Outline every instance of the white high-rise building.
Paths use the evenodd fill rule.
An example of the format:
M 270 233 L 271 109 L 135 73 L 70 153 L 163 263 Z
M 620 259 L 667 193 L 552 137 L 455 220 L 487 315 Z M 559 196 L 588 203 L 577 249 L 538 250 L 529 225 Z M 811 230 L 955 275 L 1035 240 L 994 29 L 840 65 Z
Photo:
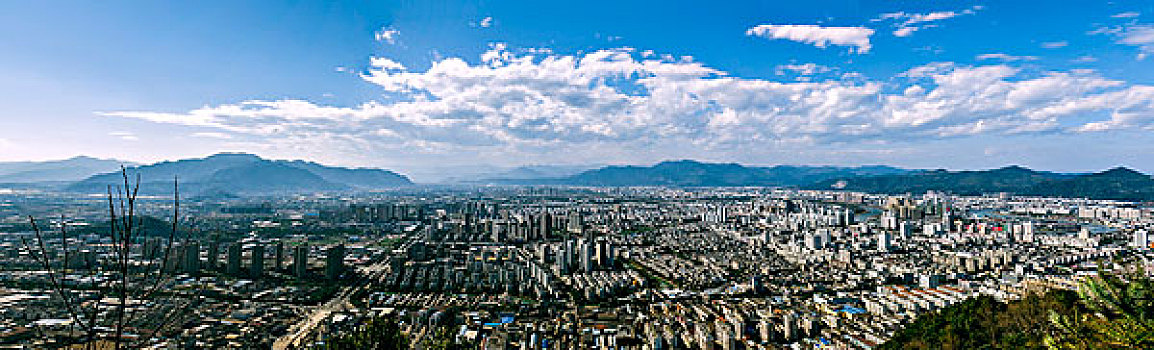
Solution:
M 1144 229 L 1139 229 L 1134 232 L 1133 242 L 1132 243 L 1135 248 L 1142 249 L 1148 249 L 1150 244 L 1148 231 Z
M 816 233 L 810 234 L 805 236 L 805 247 L 811 250 L 815 250 L 823 248 L 825 243 L 822 238 L 822 234 L 814 232 Z
M 890 231 L 886 230 L 882 230 L 878 235 L 878 250 L 881 252 L 889 252 L 892 248 L 892 239 Z
M 1035 224 L 1032 222 L 1025 222 L 1022 227 L 1022 241 L 1027 242 L 1031 242 L 1034 240 Z

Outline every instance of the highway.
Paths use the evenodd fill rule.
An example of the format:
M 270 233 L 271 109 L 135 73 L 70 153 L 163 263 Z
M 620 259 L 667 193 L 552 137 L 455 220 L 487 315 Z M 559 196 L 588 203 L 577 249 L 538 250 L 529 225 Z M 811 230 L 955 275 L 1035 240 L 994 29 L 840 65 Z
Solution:
M 371 265 L 357 268 L 359 273 L 366 277 L 353 285 L 342 288 L 340 292 L 329 301 L 315 308 L 306 316 L 289 328 L 289 332 L 275 341 L 272 348 L 278 350 L 299 349 L 310 337 L 321 323 L 327 319 L 335 312 L 344 311 L 352 308 L 350 297 L 371 288 L 382 276 L 392 258 L 387 256 L 381 261 Z M 412 240 L 408 239 L 401 246 L 402 250 L 410 245 Z

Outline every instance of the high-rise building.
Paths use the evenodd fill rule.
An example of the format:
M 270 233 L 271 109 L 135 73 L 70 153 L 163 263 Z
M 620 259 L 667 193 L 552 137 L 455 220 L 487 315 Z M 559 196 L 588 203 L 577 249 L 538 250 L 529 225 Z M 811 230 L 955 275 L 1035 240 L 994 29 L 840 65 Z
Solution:
M 806 235 L 805 244 L 806 248 L 813 250 L 822 249 L 825 243 L 823 240 L 823 235 L 816 232 L 812 234 Z
M 1134 232 L 1133 243 L 1133 247 L 1140 249 L 1148 249 L 1150 244 L 1148 231 L 1144 229 L 1139 229 Z
M 211 240 L 209 243 L 206 261 L 207 267 L 210 269 L 216 269 L 219 264 L 219 255 L 220 253 L 219 248 L 220 244 L 215 240 Z
M 596 258 L 596 264 L 598 268 L 605 269 L 610 268 L 612 264 L 611 260 L 610 243 L 603 237 L 596 240 L 595 250 Z
M 593 245 L 591 241 L 587 239 L 582 239 L 580 251 L 581 257 L 581 267 L 584 272 L 591 272 L 595 269 L 594 264 L 594 256 Z
M 304 278 L 307 273 L 309 248 L 307 243 L 302 243 L 294 248 L 293 263 L 294 275 L 299 278 Z
M 326 259 L 325 274 L 327 279 L 332 280 L 338 279 L 343 271 L 343 261 L 345 254 L 345 248 L 343 244 L 338 244 L 329 248 L 326 253 Z
M 183 268 L 186 273 L 197 273 L 200 269 L 199 241 L 189 241 L 184 244 L 183 263 Z
M 250 266 L 249 275 L 253 278 L 258 278 L 263 275 L 264 265 L 264 253 L 265 251 L 263 243 L 257 242 L 252 248 L 250 258 Z
M 899 220 L 897 216 L 891 211 L 887 211 L 882 214 L 880 221 L 883 229 L 897 229 L 899 225 Z
M 283 241 L 277 240 L 274 246 L 274 260 L 271 268 L 275 271 L 279 271 L 283 269 L 284 253 L 284 246 Z
M 550 236 L 552 229 L 552 216 L 548 212 L 544 212 L 538 217 L 539 221 L 539 224 L 537 228 L 539 229 L 538 238 L 542 239 L 546 239 Z
M 785 340 L 795 340 L 799 335 L 799 323 L 796 315 L 791 312 L 787 313 L 783 316 L 783 331 Z
M 881 230 L 878 235 L 878 250 L 881 252 L 889 252 L 892 248 L 891 241 L 892 239 L 890 231 L 886 230 Z
M 227 250 L 227 268 L 226 272 L 230 275 L 238 276 L 241 272 L 242 246 L 239 242 L 235 242 L 230 244 Z
M 567 230 L 571 235 L 581 236 L 584 226 L 583 217 L 579 212 L 575 211 L 569 213 L 567 223 Z
M 554 259 L 556 263 L 557 267 L 560 274 L 566 274 L 570 273 L 570 261 L 571 253 L 568 249 L 567 244 L 563 243 L 559 245 L 559 249 L 556 253 Z

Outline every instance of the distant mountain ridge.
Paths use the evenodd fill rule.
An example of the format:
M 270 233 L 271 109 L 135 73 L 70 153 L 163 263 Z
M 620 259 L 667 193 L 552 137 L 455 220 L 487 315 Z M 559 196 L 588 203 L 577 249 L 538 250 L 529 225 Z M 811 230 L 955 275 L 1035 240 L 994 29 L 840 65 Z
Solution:
M 1010 166 L 996 169 L 975 171 L 956 171 L 936 170 L 877 176 L 845 177 L 824 180 L 807 187 L 813 189 L 836 189 L 878 193 L 922 193 L 929 190 L 942 191 L 963 195 L 1003 192 L 1026 195 L 1143 201 L 1154 200 L 1154 178 L 1123 166 L 1092 174 L 1066 174 L 1031 170 L 1020 166 Z
M 606 166 L 582 171 L 576 166 L 529 166 L 509 169 L 492 177 L 470 182 L 522 185 L 600 186 L 735 187 L 749 186 L 788 187 L 825 190 L 843 190 L 893 194 L 938 191 L 967 195 L 1003 192 L 1026 195 L 1145 201 L 1154 200 L 1154 177 L 1121 166 L 1097 173 L 1073 174 L 1038 171 L 1019 166 L 974 171 L 912 170 L 880 165 L 850 167 L 781 165 L 764 167 L 727 163 L 712 163 L 689 160 L 663 161 L 651 166 Z M 254 155 L 241 153 L 222 153 L 203 158 L 164 162 L 127 168 L 131 175 L 141 174 L 141 192 L 152 194 L 172 193 L 172 180 L 179 175 L 182 193 L 217 198 L 228 198 L 235 195 L 375 190 L 414 185 L 407 176 L 381 169 L 332 167 L 306 161 L 267 160 Z M 103 193 L 108 185 L 122 184 L 119 171 L 94 175 L 65 187 L 68 192 Z M 0 179 L 5 173 L 4 163 L 0 163 Z
M 0 162 L 0 183 L 20 184 L 56 182 L 70 182 L 82 180 L 93 175 L 117 170 L 122 166 L 135 166 L 135 163 L 112 159 L 101 159 L 85 156 L 79 156 L 62 160 L 44 161 Z
M 885 166 L 840 167 L 828 166 L 797 166 L 783 165 L 768 167 L 754 167 L 733 163 L 709 163 L 690 160 L 678 160 L 661 162 L 652 166 L 609 166 L 582 172 L 578 174 L 560 178 L 542 179 L 521 182 L 525 184 L 550 184 L 588 186 L 664 186 L 689 187 L 754 186 L 801 186 L 836 177 L 895 174 L 908 172 L 908 170 Z
M 550 179 L 571 176 L 596 167 L 590 165 L 586 166 L 578 165 L 525 165 L 485 175 L 478 180 L 466 181 L 467 182 L 496 183 L 515 183 L 529 180 Z
M 1154 177 L 1126 168 L 1120 167 L 1093 174 L 1073 174 L 1038 171 L 1019 166 L 1009 166 L 997 169 L 965 171 L 931 170 L 912 170 L 880 165 L 851 167 L 782 165 L 766 167 L 747 166 L 735 163 L 709 163 L 690 160 L 663 161 L 652 166 L 607 166 L 564 177 L 507 181 L 517 184 L 590 186 L 601 187 L 634 186 L 717 187 L 766 186 L 826 190 L 843 190 L 894 194 L 939 191 L 963 195 L 973 195 L 1002 192 L 1025 195 L 1144 201 L 1154 199 Z
M 222 153 L 203 158 L 164 162 L 128 168 L 130 176 L 140 175 L 141 179 L 141 193 L 164 194 L 173 192 L 173 180 L 179 178 L 181 193 L 222 195 L 233 194 L 262 194 L 341 191 L 384 189 L 412 185 L 411 181 L 403 175 L 380 169 L 331 167 L 305 161 L 266 160 L 255 155 L 242 153 Z M 92 193 L 105 191 L 108 185 L 123 184 L 120 172 L 112 172 L 93 176 L 66 187 L 67 191 Z

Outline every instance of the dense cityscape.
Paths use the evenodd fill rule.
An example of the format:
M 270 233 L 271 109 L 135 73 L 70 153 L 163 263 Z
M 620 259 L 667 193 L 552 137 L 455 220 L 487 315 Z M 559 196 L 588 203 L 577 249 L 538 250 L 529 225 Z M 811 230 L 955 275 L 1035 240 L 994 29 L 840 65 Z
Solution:
M 456 341 L 487 349 L 608 348 L 617 349 L 758 349 L 830 347 L 852 349 L 873 349 L 916 317 L 982 294 L 1009 301 L 1040 290 L 1075 288 L 1080 278 L 1124 263 L 1149 261 L 1151 208 L 1121 201 L 1026 197 L 1008 195 L 958 196 L 935 192 L 907 195 L 758 188 L 657 188 L 481 187 L 407 189 L 354 195 L 301 195 L 236 199 L 194 199 L 183 202 L 178 224 L 190 239 L 176 239 L 159 272 L 173 275 L 160 287 L 198 300 L 188 308 L 173 311 L 172 299 L 134 300 L 133 309 L 179 313 L 174 326 L 155 333 L 131 330 L 124 335 L 152 348 L 249 348 L 306 349 L 322 346 L 328 338 L 382 315 L 396 320 L 416 344 L 447 327 Z M 48 233 L 44 239 L 48 247 L 69 246 L 75 253 L 67 268 L 57 266 L 83 303 L 109 303 L 91 288 L 114 273 L 78 276 L 109 259 L 109 237 L 84 228 L 100 226 L 108 208 L 103 198 L 73 198 L 50 193 L 17 191 L 4 194 L 3 282 L 0 342 L 37 348 L 61 348 L 77 340 L 74 321 L 61 307 L 48 272 L 32 256 L 26 216 L 67 212 L 63 220 L 49 219 L 41 225 L 71 229 L 64 243 Z M 141 259 L 169 243 L 164 226 L 131 246 L 132 258 Z M 172 198 L 141 198 L 142 213 L 171 221 Z
M 295 350 L 757 350 L 1154 349 L 1154 1 L 914 0 L 699 1 L 265 0 L 9 0 L 0 5 L 0 350 L 250 349 Z

